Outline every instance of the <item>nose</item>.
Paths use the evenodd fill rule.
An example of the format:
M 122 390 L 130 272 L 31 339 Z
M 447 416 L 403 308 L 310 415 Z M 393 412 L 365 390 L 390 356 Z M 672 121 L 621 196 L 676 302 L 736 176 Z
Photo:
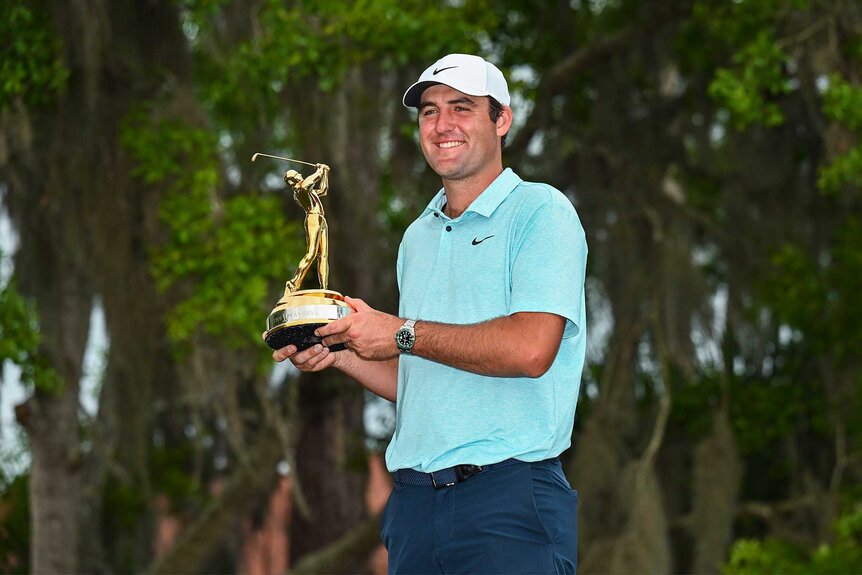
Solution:
M 450 131 L 454 128 L 454 116 L 449 111 L 444 109 L 439 111 L 436 118 L 435 129 L 438 133 L 446 133 Z

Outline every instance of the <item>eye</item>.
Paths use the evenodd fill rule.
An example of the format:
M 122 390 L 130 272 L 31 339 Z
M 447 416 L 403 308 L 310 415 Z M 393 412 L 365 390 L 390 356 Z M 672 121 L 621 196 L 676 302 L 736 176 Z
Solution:
M 436 109 L 430 108 L 425 108 L 421 113 L 422 116 L 428 116 L 434 114 L 436 111 Z

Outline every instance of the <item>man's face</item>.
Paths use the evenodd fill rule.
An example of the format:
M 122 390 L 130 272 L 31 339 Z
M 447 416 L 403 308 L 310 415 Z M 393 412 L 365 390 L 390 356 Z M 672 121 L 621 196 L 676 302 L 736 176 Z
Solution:
M 493 123 L 489 116 L 489 102 L 487 97 L 467 95 L 446 85 L 438 84 L 427 89 L 423 92 L 418 109 L 418 121 L 421 147 L 424 155 L 431 168 L 445 180 L 463 180 L 501 169 L 501 149 L 500 138 L 509 127 L 504 119 L 505 129 L 501 134 L 501 122 Z
M 288 170 L 284 175 L 284 180 L 287 185 L 295 187 L 298 184 L 302 182 L 302 177 L 299 173 L 294 170 Z

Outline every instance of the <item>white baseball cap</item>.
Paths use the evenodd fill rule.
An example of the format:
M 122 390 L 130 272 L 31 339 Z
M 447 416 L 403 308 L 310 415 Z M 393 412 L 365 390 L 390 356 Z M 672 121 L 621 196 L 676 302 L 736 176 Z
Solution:
M 436 84 L 443 84 L 466 94 L 474 96 L 490 96 L 505 106 L 509 106 L 510 98 L 507 83 L 501 71 L 494 65 L 475 55 L 459 54 L 450 54 L 440 59 L 422 73 L 417 82 L 410 86 L 403 96 L 403 103 L 405 107 L 418 107 L 423 92 L 429 87 Z

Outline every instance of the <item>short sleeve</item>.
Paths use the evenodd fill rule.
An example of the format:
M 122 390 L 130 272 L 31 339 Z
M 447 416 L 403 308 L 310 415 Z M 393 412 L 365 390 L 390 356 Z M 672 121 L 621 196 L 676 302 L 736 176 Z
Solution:
M 531 212 L 525 215 L 513 238 L 511 265 L 511 295 L 510 314 L 521 312 L 544 312 L 559 315 L 568 319 L 563 337 L 574 337 L 580 333 L 585 316 L 584 303 L 584 286 L 587 256 L 587 247 L 584 230 L 573 206 L 561 193 L 555 191 L 548 200 L 533 208 Z

